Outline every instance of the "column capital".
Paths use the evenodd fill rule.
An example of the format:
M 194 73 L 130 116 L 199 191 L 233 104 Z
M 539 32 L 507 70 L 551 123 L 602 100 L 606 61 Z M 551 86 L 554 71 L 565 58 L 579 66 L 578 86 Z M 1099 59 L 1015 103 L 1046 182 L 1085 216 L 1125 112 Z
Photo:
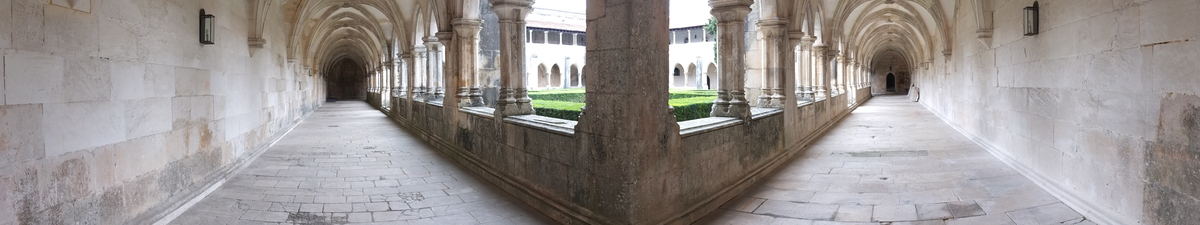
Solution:
M 518 22 L 523 22 L 525 18 L 532 10 L 533 0 L 488 0 L 492 5 L 491 10 L 496 13 L 501 23 L 508 21 Z
M 752 0 L 709 0 L 709 5 L 712 9 L 710 12 L 719 23 L 730 22 L 744 22 L 746 17 L 751 11 Z
M 756 23 L 760 28 L 760 32 L 763 32 L 764 37 L 771 38 L 783 38 L 787 35 L 786 31 L 786 27 L 790 21 L 780 18 L 772 18 L 765 20 L 760 20 Z
M 440 38 L 439 38 L 435 36 L 427 36 L 420 39 L 424 42 L 423 43 L 427 45 L 431 43 L 440 43 Z
M 476 19 L 467 19 L 459 18 L 451 21 L 453 28 L 458 36 L 462 38 L 475 38 L 478 34 L 482 28 L 482 20 Z

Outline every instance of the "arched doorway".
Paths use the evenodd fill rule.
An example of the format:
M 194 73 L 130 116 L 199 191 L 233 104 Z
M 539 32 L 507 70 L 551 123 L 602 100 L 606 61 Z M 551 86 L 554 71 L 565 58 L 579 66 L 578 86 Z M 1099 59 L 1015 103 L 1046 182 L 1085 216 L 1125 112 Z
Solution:
M 684 79 L 683 74 L 684 70 L 683 66 L 679 64 L 676 64 L 673 70 L 672 75 L 672 86 L 675 87 L 685 86 Z
M 889 73 L 886 78 L 886 91 L 889 93 L 895 93 L 896 91 L 896 78 L 894 74 L 893 73 Z
M 361 100 L 366 98 L 367 82 L 368 82 L 366 73 L 357 62 L 347 58 L 340 60 L 329 69 L 327 71 L 326 93 L 328 98 L 343 100 L 350 99 Z
M 717 89 L 720 87 L 716 86 L 713 86 L 713 80 L 717 75 L 717 68 L 715 64 L 714 63 L 710 63 L 705 71 L 706 71 L 706 81 L 705 87 L 708 89 Z
M 576 87 L 580 86 L 580 82 L 581 78 L 579 68 L 577 65 L 572 65 L 570 68 L 570 86 L 572 87 Z
M 545 65 L 543 64 L 539 64 L 538 67 L 538 87 L 544 88 L 548 87 L 549 83 L 549 74 Z
M 562 73 L 560 68 L 558 64 L 554 64 L 551 69 L 550 82 L 549 87 L 562 87 L 563 84 L 562 79 Z

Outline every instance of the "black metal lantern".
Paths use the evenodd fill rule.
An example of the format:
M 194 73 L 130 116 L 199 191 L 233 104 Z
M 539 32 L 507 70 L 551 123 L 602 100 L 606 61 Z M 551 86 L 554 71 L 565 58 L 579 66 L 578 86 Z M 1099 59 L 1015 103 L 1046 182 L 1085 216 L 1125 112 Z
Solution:
M 215 34 L 215 16 L 210 14 L 206 14 L 202 8 L 200 14 L 199 35 L 199 39 L 200 43 L 207 45 L 214 44 Z
M 1039 34 L 1039 10 L 1038 3 L 1035 1 L 1033 5 L 1024 8 L 1025 36 L 1033 36 Z

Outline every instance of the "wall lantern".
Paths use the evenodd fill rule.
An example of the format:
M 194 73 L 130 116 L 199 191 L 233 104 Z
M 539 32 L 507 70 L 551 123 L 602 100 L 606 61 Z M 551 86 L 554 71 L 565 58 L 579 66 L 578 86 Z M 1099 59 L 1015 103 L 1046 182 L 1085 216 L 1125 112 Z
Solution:
M 1037 1 L 1035 1 L 1032 6 L 1025 7 L 1024 10 L 1025 36 L 1033 36 L 1039 34 L 1039 9 Z
M 207 45 L 215 44 L 214 40 L 215 36 L 215 17 L 210 14 L 206 14 L 202 8 L 200 14 L 199 35 L 199 39 L 200 43 Z

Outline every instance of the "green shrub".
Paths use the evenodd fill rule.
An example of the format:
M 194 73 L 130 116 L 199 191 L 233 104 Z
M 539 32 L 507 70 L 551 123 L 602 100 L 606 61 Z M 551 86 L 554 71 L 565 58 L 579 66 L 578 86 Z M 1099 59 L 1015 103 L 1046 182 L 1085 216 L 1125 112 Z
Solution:
M 676 117 L 677 121 L 684 121 L 709 117 L 712 109 L 713 103 L 716 97 L 714 96 L 703 96 L 701 97 L 670 99 L 669 103 L 674 109 L 674 114 Z
M 577 121 L 585 101 L 585 89 L 557 89 L 551 90 L 530 91 L 529 96 L 533 99 L 532 104 L 537 115 L 548 117 Z M 677 121 L 684 121 L 709 117 L 713 103 L 717 95 L 715 90 L 671 89 L 669 104 L 673 107 Z
M 539 100 L 535 99 L 531 102 L 532 104 L 536 115 L 561 119 L 577 121 L 584 103 L 559 101 Z

